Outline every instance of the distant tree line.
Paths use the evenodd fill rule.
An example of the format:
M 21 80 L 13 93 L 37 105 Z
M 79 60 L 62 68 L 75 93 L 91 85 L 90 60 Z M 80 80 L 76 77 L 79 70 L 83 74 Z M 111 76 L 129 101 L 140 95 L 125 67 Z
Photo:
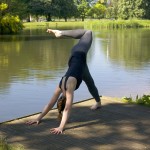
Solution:
M 99 19 L 103 18 L 126 19 L 136 18 L 141 19 L 150 19 L 150 0 L 0 0 L 1 3 L 5 3 L 9 6 L 7 10 L 5 10 L 13 15 L 17 15 L 22 19 L 26 19 L 31 22 L 30 16 L 34 16 L 38 22 L 40 16 L 45 16 L 45 17 L 47 21 L 51 21 L 56 18 L 62 19 L 62 18 L 66 21 L 70 18 L 76 18 L 74 19 L 81 18 L 83 22 L 85 18 L 92 18 Z
M 80 19 L 83 21 L 87 18 L 94 19 L 100 19 L 104 18 L 111 19 L 122 19 L 126 20 L 134 18 L 139 19 L 150 19 L 150 0 L 0 0 L 0 33 L 14 33 L 23 28 L 21 21 L 24 20 L 29 22 L 32 21 L 31 16 L 37 21 L 41 21 L 45 18 L 44 22 L 45 21 L 52 21 L 56 19 L 63 19 L 66 21 L 70 18 L 74 18 L 75 20 Z

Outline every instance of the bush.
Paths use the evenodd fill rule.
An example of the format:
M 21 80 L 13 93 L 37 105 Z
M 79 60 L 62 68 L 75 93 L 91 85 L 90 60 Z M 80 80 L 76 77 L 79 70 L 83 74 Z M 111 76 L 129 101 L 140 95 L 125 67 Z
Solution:
M 144 95 L 141 97 L 139 99 L 137 95 L 136 101 L 138 104 L 149 105 L 150 107 L 150 95 Z
M 121 99 L 129 103 L 135 103 L 143 105 L 150 106 L 150 95 L 145 95 L 145 94 L 141 97 L 140 98 L 137 94 L 136 99 L 134 99 L 130 96 L 131 97 L 124 97 Z
M 4 16 L 0 19 L 0 32 L 1 34 L 10 33 L 16 33 L 21 30 L 23 29 L 23 25 L 18 16 L 13 16 L 9 14 L 8 14 Z
M 13 16 L 11 15 L 5 11 L 8 7 L 8 5 L 4 3 L 1 3 L 0 6 L 0 34 L 11 33 L 15 33 L 21 30 L 22 28 L 23 30 L 23 25 L 18 16 Z

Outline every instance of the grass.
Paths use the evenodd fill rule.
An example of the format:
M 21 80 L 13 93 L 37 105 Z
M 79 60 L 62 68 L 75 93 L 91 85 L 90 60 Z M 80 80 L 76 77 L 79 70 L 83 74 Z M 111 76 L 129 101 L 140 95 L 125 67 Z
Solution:
M 51 22 L 30 22 L 24 23 L 25 30 L 26 29 L 40 29 L 44 28 L 45 29 L 49 28 L 56 29 L 73 29 L 77 28 L 94 29 L 101 29 L 105 28 L 108 29 L 131 28 L 150 28 L 150 20 L 111 20 L 105 19 L 99 20 L 95 20 L 91 19 L 93 20 L 85 20 L 84 22 L 80 21 L 71 21 L 65 22 L 61 21 Z
M 81 22 L 77 21 L 79 22 L 72 21 L 64 22 L 60 21 L 58 22 L 28 22 L 23 24 L 26 30 L 27 29 L 39 29 L 44 28 L 48 29 L 46 28 L 57 29 L 69 29 L 80 28 L 84 28 L 84 22 Z
M 87 28 L 98 29 L 98 28 L 102 29 L 101 28 L 111 29 L 128 28 L 150 28 L 150 20 L 108 20 L 105 19 L 101 20 L 90 20 L 85 22 L 86 29 Z
M 19 144 L 18 145 L 14 145 L 8 144 L 6 138 L 5 138 L 1 136 L 0 137 L 0 150 L 24 150 L 23 146 Z

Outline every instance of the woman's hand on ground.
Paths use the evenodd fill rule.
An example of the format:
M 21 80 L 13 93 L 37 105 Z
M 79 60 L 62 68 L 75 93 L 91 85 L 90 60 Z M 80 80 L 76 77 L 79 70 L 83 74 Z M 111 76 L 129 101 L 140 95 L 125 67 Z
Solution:
M 58 126 L 58 128 L 54 128 L 50 129 L 50 133 L 55 134 L 62 134 L 63 133 L 62 128 L 61 130 Z
M 29 125 L 37 124 L 37 125 L 41 122 L 38 120 L 30 120 L 32 121 L 27 121 L 26 124 Z

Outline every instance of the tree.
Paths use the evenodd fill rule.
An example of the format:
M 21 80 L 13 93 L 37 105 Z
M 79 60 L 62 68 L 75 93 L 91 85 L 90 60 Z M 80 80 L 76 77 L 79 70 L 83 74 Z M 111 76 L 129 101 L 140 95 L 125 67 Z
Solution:
M 117 14 L 118 10 L 118 0 L 110 0 L 107 6 L 106 15 L 107 18 L 113 18 L 117 19 L 118 13 Z
M 39 15 L 43 15 L 44 13 L 44 5 L 43 1 L 39 0 L 31 0 L 29 4 L 29 9 L 30 13 L 36 16 L 36 20 L 38 21 L 39 17 Z
M 79 14 L 79 15 L 82 19 L 83 22 L 88 12 L 89 7 L 88 3 L 89 4 L 86 0 L 78 0 L 77 7 Z
M 125 19 L 136 18 L 141 18 L 143 17 L 145 12 L 144 13 L 144 9 L 140 6 L 142 6 L 142 0 L 134 0 L 136 1 L 130 0 L 119 0 L 118 5 L 118 17 L 122 19 L 123 19 L 127 20 Z
M 74 0 L 59 0 L 58 5 L 59 14 L 57 15 L 61 18 L 64 18 L 65 20 L 66 22 L 68 18 L 75 16 L 75 12 L 77 11 L 77 7 L 75 5 Z
M 135 0 L 135 6 L 133 12 L 133 17 L 138 18 L 143 18 L 143 17 L 145 13 L 145 11 L 142 7 L 143 0 Z
M 56 17 L 60 17 L 60 13 L 61 7 L 60 8 L 61 3 L 60 5 L 60 0 L 44 0 L 44 13 L 46 17 L 47 21 L 52 21 L 52 16 Z M 64 3 L 63 5 L 65 5 Z
M 22 1 L 18 0 L 13 0 L 10 5 L 10 12 L 12 15 L 16 15 L 20 17 L 22 19 L 26 18 L 28 16 L 29 12 L 28 3 L 27 2 L 29 1 L 25 0 L 27 1 L 23 0 Z
M 7 33 L 15 33 L 22 29 L 23 27 L 22 23 L 19 18 L 18 16 L 13 16 L 6 12 L 4 11 L 8 9 L 8 5 L 4 3 L 1 3 L 0 6 L 0 33 L 4 34 Z
M 8 7 L 7 12 L 12 15 L 17 16 L 15 15 L 19 16 L 19 18 L 23 19 L 28 17 L 30 15 L 29 10 L 29 6 L 30 0 L 0 0 L 0 2 L 7 3 L 8 5 Z
M 1 17 L 5 15 L 5 12 L 4 12 L 8 7 L 8 5 L 4 3 L 1 3 L 0 6 L 0 18 L 3 18 Z
M 145 11 L 143 18 L 148 19 L 150 19 L 150 1 L 148 0 L 143 0 L 141 6 Z
M 100 3 L 99 2 L 96 4 L 90 9 L 89 13 L 94 19 L 95 17 L 99 19 L 104 18 L 106 10 L 106 7 Z

